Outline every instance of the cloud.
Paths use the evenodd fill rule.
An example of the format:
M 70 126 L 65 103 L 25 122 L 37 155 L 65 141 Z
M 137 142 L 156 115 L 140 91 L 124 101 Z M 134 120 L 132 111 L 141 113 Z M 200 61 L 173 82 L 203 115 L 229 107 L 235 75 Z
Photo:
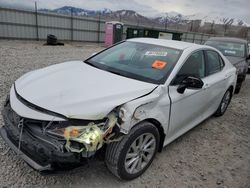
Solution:
M 202 15 L 216 14 L 219 16 L 240 19 L 250 23 L 250 17 L 249 0 L 211 0 L 207 1 L 201 0 L 142 0 L 132 0 L 128 1 L 122 0 L 36 0 L 39 8 L 46 8 L 53 9 L 61 7 L 66 5 L 95 10 L 97 9 L 108 8 L 112 10 L 129 9 L 134 10 L 143 15 L 150 16 L 159 15 L 159 13 L 172 12 L 178 12 L 185 15 L 196 14 L 204 14 Z M 35 0 L 0 0 L 0 6 L 3 6 L 23 8 L 34 9 Z

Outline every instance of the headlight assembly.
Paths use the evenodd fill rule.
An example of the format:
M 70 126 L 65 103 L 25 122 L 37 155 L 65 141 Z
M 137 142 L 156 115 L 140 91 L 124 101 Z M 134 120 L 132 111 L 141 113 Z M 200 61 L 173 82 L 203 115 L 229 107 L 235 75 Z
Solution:
M 108 116 L 107 121 L 104 123 L 94 124 L 96 123 L 92 122 L 85 126 L 69 126 L 65 128 L 58 128 L 51 130 L 48 131 L 49 134 L 52 134 L 58 136 L 63 137 L 66 141 L 65 147 L 67 151 L 79 153 L 84 152 L 93 152 L 99 149 L 103 146 L 104 139 L 108 134 L 112 132 L 113 127 L 115 126 L 117 121 L 117 117 L 115 113 L 110 113 Z

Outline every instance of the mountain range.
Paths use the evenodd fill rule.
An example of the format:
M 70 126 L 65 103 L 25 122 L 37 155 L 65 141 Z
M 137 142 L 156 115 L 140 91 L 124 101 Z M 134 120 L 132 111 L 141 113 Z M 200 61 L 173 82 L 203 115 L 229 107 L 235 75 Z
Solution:
M 185 24 L 189 23 L 194 20 L 200 20 L 202 25 L 206 22 L 210 23 L 219 24 L 224 24 L 246 26 L 250 27 L 250 24 L 247 23 L 242 20 L 237 19 L 233 18 L 221 17 L 214 15 L 205 15 L 199 14 L 187 15 L 183 15 L 179 13 L 175 12 L 163 13 L 157 15 L 153 17 L 147 17 L 140 14 L 135 11 L 131 10 L 121 10 L 113 11 L 107 8 L 106 8 L 99 10 L 91 10 L 80 8 L 69 6 L 63 6 L 63 7 L 51 10 L 49 9 L 41 9 L 38 11 L 49 12 L 58 13 L 62 14 L 66 14 L 70 15 L 72 13 L 73 15 L 82 16 L 96 17 L 114 19 L 118 20 L 125 21 L 139 22 L 143 24 L 156 24 L 161 25 L 166 23 L 169 24 Z

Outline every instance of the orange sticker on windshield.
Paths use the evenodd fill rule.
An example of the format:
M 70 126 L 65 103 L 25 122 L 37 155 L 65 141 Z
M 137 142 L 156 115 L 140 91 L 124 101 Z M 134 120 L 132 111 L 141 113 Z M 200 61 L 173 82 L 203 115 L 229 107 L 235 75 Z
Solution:
M 161 70 L 164 69 L 167 63 L 167 62 L 162 61 L 158 60 L 155 60 L 152 65 L 152 68 L 159 69 Z

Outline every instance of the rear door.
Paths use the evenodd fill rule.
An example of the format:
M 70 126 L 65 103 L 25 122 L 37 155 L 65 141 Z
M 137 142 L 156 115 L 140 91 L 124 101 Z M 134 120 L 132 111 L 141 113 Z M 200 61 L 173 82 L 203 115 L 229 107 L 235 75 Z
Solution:
M 206 76 L 203 80 L 204 84 L 203 88 L 205 97 L 208 104 L 207 108 L 204 114 L 206 118 L 214 113 L 218 107 L 224 94 L 226 90 L 227 80 L 230 75 L 223 71 L 224 67 L 224 62 L 220 55 L 216 51 L 212 50 L 205 50 L 206 68 Z

